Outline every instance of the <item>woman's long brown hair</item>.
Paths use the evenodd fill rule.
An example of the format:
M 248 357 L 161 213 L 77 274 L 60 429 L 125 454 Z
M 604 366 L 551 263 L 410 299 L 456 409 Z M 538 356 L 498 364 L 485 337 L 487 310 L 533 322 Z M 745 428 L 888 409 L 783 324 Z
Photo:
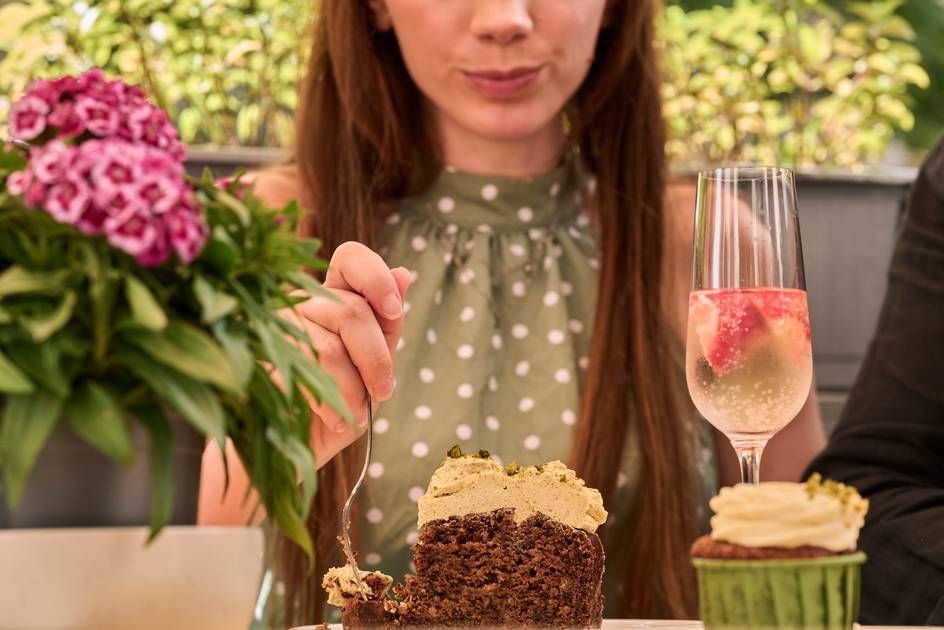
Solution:
M 595 203 L 602 257 L 591 359 L 571 453 L 571 463 L 591 487 L 599 487 L 609 508 L 615 486 L 624 443 L 631 422 L 641 455 L 641 475 L 631 511 L 633 518 L 618 532 L 608 532 L 629 550 L 618 610 L 622 616 L 662 618 L 694 614 L 694 582 L 687 555 L 695 530 L 695 492 L 689 416 L 679 402 L 680 383 L 663 306 L 663 251 L 664 133 L 653 34 L 657 0 L 612 1 L 589 74 L 568 109 L 572 138 L 597 182 Z M 304 230 L 324 240 L 326 257 L 341 243 L 352 239 L 371 245 L 383 208 L 431 182 L 436 173 L 437 139 L 425 120 L 422 96 L 406 70 L 393 33 L 373 31 L 367 1 L 322 2 L 316 25 L 308 75 L 301 88 L 295 159 L 305 204 L 313 209 Z M 281 577 L 286 588 L 286 624 L 311 623 L 323 619 L 324 595 L 319 585 L 323 569 L 341 562 L 337 540 L 340 508 L 362 462 L 362 449 L 352 446 L 321 468 L 318 494 L 309 525 L 316 544 L 317 571 L 310 572 L 303 554 L 289 543 L 282 545 Z

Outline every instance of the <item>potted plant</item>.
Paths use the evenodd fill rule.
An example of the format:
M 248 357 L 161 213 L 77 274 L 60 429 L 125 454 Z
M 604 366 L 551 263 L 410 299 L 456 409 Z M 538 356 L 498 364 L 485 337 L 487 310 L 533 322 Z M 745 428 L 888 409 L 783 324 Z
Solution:
M 295 237 L 299 211 L 294 204 L 275 212 L 265 207 L 236 181 L 220 187 L 209 177 L 194 181 L 183 174 L 183 146 L 164 112 L 147 102 L 143 91 L 94 70 L 80 76 L 34 82 L 11 109 L 10 133 L 17 140 L 0 149 L 0 484 L 11 522 L 23 526 L 34 516 L 46 524 L 107 524 L 115 521 L 115 505 L 138 496 L 144 504 L 118 514 L 119 525 L 138 519 L 150 524 L 152 537 L 175 516 L 193 519 L 199 467 L 175 465 L 175 453 L 200 453 L 205 439 L 220 445 L 231 440 L 268 514 L 293 541 L 312 552 L 304 522 L 315 492 L 315 464 L 309 442 L 311 396 L 348 413 L 330 377 L 324 372 L 306 335 L 279 313 L 305 299 L 292 294 L 324 291 L 304 270 L 324 268 L 316 256 L 317 242 Z M 149 474 L 137 475 L 146 486 L 122 491 L 128 465 L 149 463 Z M 174 509 L 174 496 L 185 496 L 190 507 Z M 111 479 L 91 489 L 84 479 Z M 89 503 L 99 504 L 106 513 L 90 514 Z

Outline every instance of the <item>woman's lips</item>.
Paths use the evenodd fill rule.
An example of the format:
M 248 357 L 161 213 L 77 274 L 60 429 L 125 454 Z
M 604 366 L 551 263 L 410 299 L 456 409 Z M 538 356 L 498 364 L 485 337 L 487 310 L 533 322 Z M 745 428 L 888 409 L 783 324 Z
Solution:
M 519 95 L 536 82 L 539 76 L 543 66 L 523 67 L 504 71 L 498 70 L 464 71 L 467 80 L 471 87 L 485 96 L 490 98 L 503 99 L 510 99 Z

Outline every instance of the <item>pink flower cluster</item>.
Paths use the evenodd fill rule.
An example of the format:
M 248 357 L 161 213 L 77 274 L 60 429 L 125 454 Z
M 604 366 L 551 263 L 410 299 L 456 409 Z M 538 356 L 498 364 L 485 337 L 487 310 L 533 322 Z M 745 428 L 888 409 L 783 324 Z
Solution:
M 43 209 L 59 222 L 74 225 L 88 236 L 104 234 L 110 244 L 135 257 L 141 266 L 156 266 L 166 261 L 173 250 L 185 265 L 194 260 L 207 240 L 208 228 L 190 189 L 184 181 L 182 164 L 163 151 L 147 146 L 116 139 L 86 141 L 73 147 L 55 139 L 43 146 L 32 148 L 28 168 L 12 174 L 7 181 L 8 192 L 23 196 L 28 207 Z
M 141 90 L 120 81 L 105 81 L 100 71 L 93 70 L 81 76 L 34 82 L 11 110 L 10 133 L 21 141 L 34 141 L 26 168 L 7 177 L 7 190 L 14 195 L 23 195 L 27 207 L 46 211 L 59 222 L 73 225 L 87 235 L 104 235 L 111 245 L 133 256 L 143 267 L 163 264 L 174 251 L 185 265 L 193 261 L 206 243 L 209 229 L 184 177 L 184 149 L 164 112 L 149 103 Z
M 99 69 L 93 69 L 79 76 L 67 76 L 52 80 L 43 79 L 33 82 L 10 110 L 9 131 L 13 138 L 26 142 L 33 141 L 45 133 L 60 139 L 73 138 L 85 135 L 102 138 L 119 138 L 129 142 L 146 144 L 165 151 L 178 160 L 183 160 L 185 151 L 176 129 L 170 122 L 165 112 L 150 103 L 141 89 L 117 80 L 108 82 Z

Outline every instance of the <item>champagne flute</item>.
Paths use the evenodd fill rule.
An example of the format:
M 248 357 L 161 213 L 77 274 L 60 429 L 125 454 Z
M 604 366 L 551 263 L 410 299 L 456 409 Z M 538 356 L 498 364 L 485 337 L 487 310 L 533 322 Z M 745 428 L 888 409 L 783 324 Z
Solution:
M 693 283 L 689 306 L 685 377 L 695 406 L 707 420 L 728 437 L 738 456 L 743 483 L 758 483 L 761 457 L 767 442 L 797 415 L 809 396 L 812 380 L 812 354 L 794 176 L 790 169 L 773 167 L 724 167 L 699 173 L 694 228 Z

